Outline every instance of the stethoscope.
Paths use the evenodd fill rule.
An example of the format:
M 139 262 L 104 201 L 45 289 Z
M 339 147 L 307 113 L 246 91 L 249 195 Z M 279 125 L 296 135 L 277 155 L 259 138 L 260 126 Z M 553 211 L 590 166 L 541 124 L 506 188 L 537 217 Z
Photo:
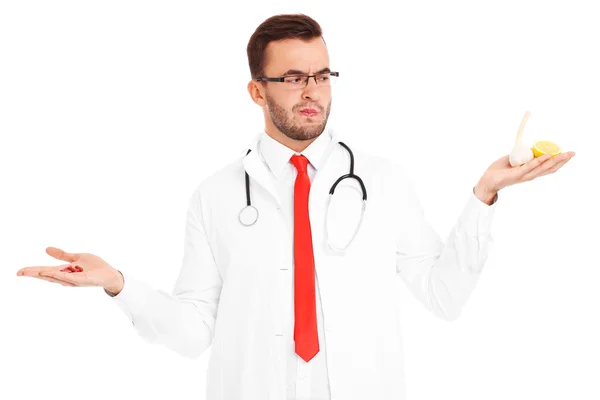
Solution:
M 344 142 L 337 142 L 344 147 L 348 152 L 350 156 L 350 169 L 349 173 L 339 177 L 332 186 L 329 192 L 329 196 L 327 202 L 325 217 L 326 221 L 325 232 L 327 239 L 328 246 L 334 251 L 343 252 L 347 249 L 357 235 L 361 225 L 366 207 L 367 193 L 365 186 L 362 180 L 359 176 L 354 174 L 354 159 L 353 154 L 349 147 Z M 347 178 L 355 178 L 359 183 L 362 190 L 362 205 L 361 216 L 357 227 L 347 245 L 343 247 L 338 247 L 330 243 L 328 233 L 328 217 L 329 206 L 336 187 L 342 180 Z M 239 212 L 239 220 L 242 225 L 247 226 L 253 225 L 258 219 L 259 212 L 255 207 L 251 205 L 250 194 L 249 174 L 245 171 L 245 178 L 247 205 Z M 252 149 L 248 149 L 246 156 L 250 153 Z

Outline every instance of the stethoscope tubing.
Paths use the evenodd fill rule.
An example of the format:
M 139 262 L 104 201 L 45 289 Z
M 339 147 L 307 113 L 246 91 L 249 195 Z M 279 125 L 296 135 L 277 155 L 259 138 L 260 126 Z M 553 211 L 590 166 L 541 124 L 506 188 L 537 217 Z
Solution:
M 327 204 L 329 205 L 332 196 L 338 184 L 344 179 L 349 178 L 353 178 L 357 180 L 361 187 L 363 196 L 362 197 L 363 202 L 360 221 L 357 228 L 354 233 L 352 238 L 346 246 L 342 248 L 335 247 L 329 244 L 330 248 L 336 251 L 344 251 L 352 242 L 356 236 L 361 226 L 366 206 L 367 195 L 367 191 L 363 181 L 358 175 L 354 174 L 354 155 L 350 148 L 345 143 L 341 142 L 337 142 L 346 149 L 350 156 L 350 169 L 349 173 L 341 176 L 336 180 L 330 189 L 329 196 Z M 245 226 L 252 226 L 258 219 L 258 210 L 251 204 L 250 193 L 250 185 L 248 173 L 245 171 L 246 206 L 240 211 L 239 216 L 240 223 Z M 325 216 L 327 217 L 329 207 L 327 207 Z M 253 150 L 249 149 L 246 154 L 247 155 Z M 326 230 L 327 228 L 327 220 L 326 222 Z

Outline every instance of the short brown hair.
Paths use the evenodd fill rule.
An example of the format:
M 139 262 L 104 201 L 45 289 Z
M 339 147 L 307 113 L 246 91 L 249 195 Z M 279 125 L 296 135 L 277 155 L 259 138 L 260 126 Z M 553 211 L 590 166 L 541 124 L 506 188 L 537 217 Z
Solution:
M 312 18 L 304 14 L 282 14 L 273 16 L 267 19 L 259 25 L 249 40 L 247 47 L 247 53 L 251 77 L 253 79 L 260 77 L 264 74 L 265 60 L 265 50 L 268 44 L 272 41 L 277 41 L 290 38 L 299 38 L 307 41 L 318 37 L 322 37 L 322 31 L 320 25 Z

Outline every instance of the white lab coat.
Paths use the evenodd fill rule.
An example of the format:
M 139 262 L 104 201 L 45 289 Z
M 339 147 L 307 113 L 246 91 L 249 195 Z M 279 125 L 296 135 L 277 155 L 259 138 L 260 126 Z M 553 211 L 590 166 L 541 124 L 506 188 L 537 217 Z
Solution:
M 400 165 L 388 159 L 363 152 L 331 130 L 334 137 L 323 157 L 328 157 L 310 185 L 309 207 L 315 264 L 324 318 L 329 380 L 332 400 L 403 400 L 405 396 L 404 370 L 398 294 L 395 279 L 399 275 L 410 290 L 430 312 L 446 320 L 456 319 L 475 286 L 486 259 L 491 241 L 490 228 L 496 201 L 490 206 L 482 202 L 468 189 L 465 207 L 444 243 L 424 218 L 424 214 L 411 182 Z M 293 286 L 293 227 L 286 225 L 273 179 L 256 150 L 257 135 L 251 143 L 252 152 L 246 156 L 246 150 L 234 161 L 202 181 L 191 196 L 187 214 L 183 263 L 172 294 L 156 290 L 122 270 L 125 280 L 123 290 L 112 298 L 130 318 L 139 335 L 151 343 L 162 344 L 186 357 L 196 358 L 212 345 L 207 374 L 207 400 L 285 400 L 286 380 L 285 334 L 293 333 L 283 323 L 293 310 L 293 301 L 286 295 Z M 368 191 L 367 207 L 361 229 L 345 255 L 334 253 L 324 244 L 325 207 L 331 185 L 349 170 L 349 156 L 338 140 L 347 144 L 354 153 L 355 171 L 362 179 Z M 337 186 L 329 216 L 330 226 L 339 228 L 336 232 L 351 231 L 360 209 L 347 185 L 360 188 L 354 179 L 345 179 Z M 246 204 L 244 169 L 249 173 L 252 203 L 259 211 L 259 220 L 250 227 L 239 224 L 238 213 Z

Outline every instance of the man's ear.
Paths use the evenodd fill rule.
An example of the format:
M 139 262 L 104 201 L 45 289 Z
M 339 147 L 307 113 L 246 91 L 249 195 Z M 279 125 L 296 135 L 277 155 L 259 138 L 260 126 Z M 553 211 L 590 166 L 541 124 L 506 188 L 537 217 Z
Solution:
M 253 101 L 258 105 L 262 107 L 266 104 L 265 100 L 261 91 L 261 88 L 260 83 L 253 80 L 250 80 L 247 86 L 247 89 Z

